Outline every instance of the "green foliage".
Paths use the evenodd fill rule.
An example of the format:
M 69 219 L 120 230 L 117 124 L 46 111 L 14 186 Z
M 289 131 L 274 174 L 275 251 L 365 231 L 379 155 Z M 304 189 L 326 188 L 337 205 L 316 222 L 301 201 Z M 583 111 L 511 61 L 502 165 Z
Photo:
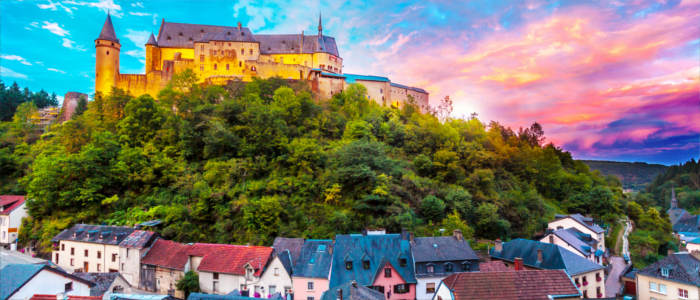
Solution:
M 198 274 L 193 271 L 188 271 L 176 284 L 176 288 L 184 292 L 186 299 L 190 293 L 195 292 L 200 292 Z
M 31 92 L 27 87 L 22 90 L 16 82 L 8 87 L 0 80 L 0 122 L 6 121 L 10 121 L 18 108 L 18 107 L 24 103 L 32 103 L 37 108 L 44 108 L 50 106 L 58 106 L 58 101 L 55 93 L 50 95 L 43 90 L 35 93 Z
M 269 244 L 275 236 L 329 238 L 338 233 L 356 232 L 368 227 L 381 227 L 394 232 L 405 229 L 428 235 L 460 229 L 466 238 L 529 238 L 545 229 L 546 222 L 559 212 L 585 212 L 600 220 L 617 219 L 624 209 L 629 209 L 618 182 L 607 180 L 553 145 L 540 145 L 543 132 L 536 124 L 518 133 L 493 121 L 487 126 L 475 118 L 466 120 L 445 118 L 444 123 L 409 103 L 400 109 L 383 106 L 367 99 L 365 87 L 356 84 L 326 100 L 316 99 L 305 86 L 289 84 L 280 77 L 225 86 L 197 86 L 195 74 L 183 73 L 177 75 L 155 100 L 148 96 L 135 98 L 117 88 L 108 95 L 97 94 L 83 114 L 52 128 L 40 138 L 25 138 L 21 121 L 1 123 L 0 182 L 2 191 L 27 192 L 30 215 L 20 233 L 22 243 L 36 243 L 40 251 L 49 252 L 51 236 L 78 222 L 129 225 L 156 218 L 164 221 L 159 233 L 166 238 L 187 242 L 203 242 Z M 17 120 L 24 119 L 25 108 L 15 115 Z
M 584 160 L 582 161 L 593 170 L 600 171 L 602 175 L 612 176 L 616 179 L 621 181 L 623 188 L 638 191 L 642 190 L 659 175 L 667 170 L 668 166 L 657 164 L 649 164 L 641 162 L 636 162 L 632 163 L 628 162 L 600 161 Z

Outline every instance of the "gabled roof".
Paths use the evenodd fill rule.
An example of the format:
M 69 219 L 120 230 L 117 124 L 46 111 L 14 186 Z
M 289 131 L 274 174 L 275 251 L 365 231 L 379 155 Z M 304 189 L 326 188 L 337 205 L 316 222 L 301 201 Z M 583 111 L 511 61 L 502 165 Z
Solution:
M 557 220 L 565 218 L 571 218 L 596 233 L 603 233 L 605 230 L 592 221 L 594 220 L 593 219 L 588 217 L 584 217 L 583 215 L 577 213 L 577 214 L 564 215 L 560 215 L 560 214 L 555 215 L 555 219 Z
M 494 247 L 489 252 L 492 258 L 513 262 L 516 257 L 522 258 L 524 265 L 535 268 L 542 269 L 564 269 L 571 277 L 580 274 L 603 269 L 603 266 L 594 263 L 558 245 L 523 239 L 516 239 L 509 242 L 502 243 L 502 252 L 496 252 Z M 542 254 L 543 260 L 539 263 L 537 257 L 538 250 L 542 250 Z
M 157 42 L 160 47 L 183 48 L 194 48 L 194 42 L 199 41 L 207 41 L 214 37 L 209 34 L 214 34 L 230 32 L 233 34 L 246 41 L 252 41 L 253 35 L 247 27 L 241 27 L 240 31 L 238 27 L 194 24 L 167 22 L 163 20 L 157 37 Z
M 452 274 L 443 280 L 443 284 L 449 288 L 456 300 L 479 299 L 490 299 L 495 300 L 504 299 L 526 299 L 531 300 L 540 299 L 545 300 L 564 296 L 577 297 L 581 294 L 568 275 L 561 270 L 522 270 L 520 271 L 490 272 L 469 272 Z
M 20 206 L 25 203 L 25 196 L 17 195 L 0 195 L 0 215 L 9 215 L 13 211 Z
M 90 296 L 101 296 L 105 294 L 108 290 L 112 284 L 118 277 L 122 277 L 123 281 L 130 287 L 129 283 L 123 278 L 120 273 L 115 272 L 105 273 L 88 273 L 78 272 L 73 275 L 94 283 L 94 286 L 90 290 Z
M 413 257 L 416 263 L 421 262 L 439 262 L 450 261 L 473 260 L 478 260 L 479 258 L 469 245 L 467 241 L 463 240 L 458 240 L 452 236 L 441 236 L 439 237 L 415 237 L 415 243 L 412 245 Z
M 373 284 L 375 274 L 377 274 L 377 269 L 381 267 L 384 262 L 389 262 L 403 279 L 408 283 L 416 283 L 413 259 L 411 253 L 410 245 L 407 239 L 402 238 L 400 234 L 351 234 L 349 235 L 337 235 L 335 241 L 333 252 L 332 269 L 329 287 L 334 287 L 347 282 L 354 280 L 359 284 L 365 286 L 369 286 Z M 363 267 L 363 257 L 366 253 L 366 258 L 369 262 L 369 269 Z M 346 261 L 353 261 L 353 266 L 352 270 L 347 270 L 345 265 Z M 400 258 L 406 259 L 406 266 L 401 266 L 400 262 Z
M 119 41 L 117 37 L 116 36 L 115 31 L 113 27 L 110 14 L 108 14 L 104 24 L 99 35 L 97 39 L 107 40 L 119 43 Z
M 255 34 L 254 37 L 260 44 L 260 53 L 265 54 L 301 53 L 312 53 L 319 52 L 328 53 L 333 55 L 339 57 L 338 49 L 334 38 L 329 36 L 323 36 L 319 39 L 318 35 L 285 34 Z
M 326 291 L 322 294 L 321 300 L 334 300 L 338 299 L 338 295 L 339 291 L 342 291 L 342 299 L 346 300 L 385 300 L 384 294 L 380 292 L 361 285 L 356 283 L 355 281 L 351 281 L 330 289 Z
M 73 241 L 91 243 L 114 245 L 118 245 L 128 236 L 136 230 L 132 227 L 118 226 L 77 224 L 72 227 L 64 230 L 53 238 L 52 241 L 56 242 L 64 240 L 67 241 Z
M 93 286 L 93 283 L 82 278 L 70 274 L 59 269 L 53 268 L 45 264 L 9 264 L 0 270 L 0 278 L 3 278 L 0 282 L 0 299 L 8 299 L 23 286 L 41 271 L 44 270 L 58 274 L 68 278 L 82 282 L 91 287 Z
M 172 241 L 161 239 L 157 239 L 141 261 L 142 264 L 153 265 L 183 271 L 188 259 L 188 251 L 190 246 Z
M 346 73 L 342 74 L 344 75 L 346 79 L 346 83 L 350 84 L 355 83 L 359 80 L 364 81 L 369 81 L 386 82 L 390 82 L 390 81 L 387 77 L 379 76 L 367 75 L 351 74 Z
M 149 246 L 157 236 L 156 232 L 141 230 L 134 230 L 133 232 L 120 242 L 119 246 L 127 248 L 136 248 L 140 249 Z
M 582 240 L 580 232 L 574 228 L 570 228 L 566 229 L 562 229 L 551 232 L 558 237 L 571 246 L 579 252 L 586 256 L 591 256 L 592 252 L 591 244 L 588 243 Z
M 638 274 L 654 277 L 659 279 L 668 280 L 700 287 L 700 260 L 699 260 L 687 252 L 678 252 L 670 255 L 663 259 L 652 264 L 641 270 L 637 271 Z M 666 278 L 662 273 L 662 269 L 668 270 L 668 275 Z
M 219 244 L 196 243 L 189 248 L 188 255 L 203 257 L 198 267 L 197 271 L 213 272 L 240 275 L 245 275 L 245 266 L 250 265 L 254 270 L 254 276 L 260 276 L 272 255 L 273 249 L 272 247 Z
M 286 249 L 288 252 L 287 256 L 291 259 L 290 264 L 291 262 L 290 268 L 292 269 L 297 262 L 299 258 L 301 252 L 302 247 L 304 244 L 304 238 L 296 238 L 276 237 L 273 242 L 272 248 L 274 249 L 275 253 L 281 256 Z M 289 270 L 291 275 L 292 270 Z
M 332 240 L 306 240 L 302 248 L 300 256 L 298 261 L 294 268 L 293 273 L 295 277 L 316 278 L 328 278 L 329 273 L 332 260 L 332 250 L 333 244 Z

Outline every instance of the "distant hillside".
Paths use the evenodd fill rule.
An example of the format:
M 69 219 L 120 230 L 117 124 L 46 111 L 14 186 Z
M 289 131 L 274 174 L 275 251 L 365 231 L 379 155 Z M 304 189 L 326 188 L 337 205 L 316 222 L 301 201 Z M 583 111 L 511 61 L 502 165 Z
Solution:
M 646 185 L 650 183 L 660 174 L 666 170 L 668 166 L 657 164 L 649 164 L 642 162 L 636 162 L 632 163 L 626 162 L 604 161 L 584 160 L 580 160 L 594 170 L 599 170 L 604 175 L 616 175 L 622 182 L 623 188 L 637 191 L 643 189 Z

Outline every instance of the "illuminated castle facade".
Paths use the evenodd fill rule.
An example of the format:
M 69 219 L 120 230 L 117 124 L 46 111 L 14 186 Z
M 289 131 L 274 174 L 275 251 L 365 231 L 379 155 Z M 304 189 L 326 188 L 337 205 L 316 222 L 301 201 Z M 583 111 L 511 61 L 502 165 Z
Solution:
M 152 33 L 145 45 L 146 53 L 145 74 L 122 74 L 119 70 L 120 45 L 109 14 L 96 41 L 96 58 L 95 93 L 108 94 L 114 86 L 136 95 L 149 94 L 155 97 L 161 89 L 165 87 L 174 74 L 190 69 L 195 73 L 201 82 L 224 84 L 232 80 L 251 81 L 253 77 L 266 78 L 277 76 L 282 78 L 308 81 L 314 91 L 327 98 L 345 89 L 351 83 L 357 82 L 366 86 L 368 90 L 368 97 L 382 104 L 400 106 L 411 96 L 420 107 L 428 107 L 428 93 L 421 89 L 392 83 L 385 77 L 342 74 L 343 62 L 333 37 L 323 35 L 320 16 L 317 35 L 293 34 L 254 34 L 239 23 L 236 27 L 177 23 L 162 21 L 157 38 Z

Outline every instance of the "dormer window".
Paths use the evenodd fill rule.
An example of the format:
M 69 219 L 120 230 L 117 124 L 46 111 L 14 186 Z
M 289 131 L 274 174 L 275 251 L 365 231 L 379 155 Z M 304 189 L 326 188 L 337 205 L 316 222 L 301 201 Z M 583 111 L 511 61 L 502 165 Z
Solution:
M 669 269 L 664 267 L 665 268 L 661 268 L 661 275 L 664 277 L 669 277 Z
M 180 36 L 183 36 L 183 33 L 181 32 L 180 31 L 178 35 Z
M 453 264 L 451 263 L 446 263 L 445 266 L 445 271 L 448 272 L 453 272 Z
M 370 268 L 370 264 L 369 260 L 363 260 L 363 269 L 367 270 L 368 269 Z
M 402 267 L 406 267 L 407 263 L 407 259 L 405 258 L 400 258 L 399 261 L 399 265 Z
M 353 269 L 353 265 L 352 261 L 347 261 L 346 260 L 345 265 L 346 270 L 351 270 Z
M 430 264 L 426 266 L 426 269 L 428 273 L 434 273 L 434 265 Z
M 464 262 L 460 265 L 462 266 L 462 271 L 468 271 L 469 269 L 469 264 L 468 262 Z

